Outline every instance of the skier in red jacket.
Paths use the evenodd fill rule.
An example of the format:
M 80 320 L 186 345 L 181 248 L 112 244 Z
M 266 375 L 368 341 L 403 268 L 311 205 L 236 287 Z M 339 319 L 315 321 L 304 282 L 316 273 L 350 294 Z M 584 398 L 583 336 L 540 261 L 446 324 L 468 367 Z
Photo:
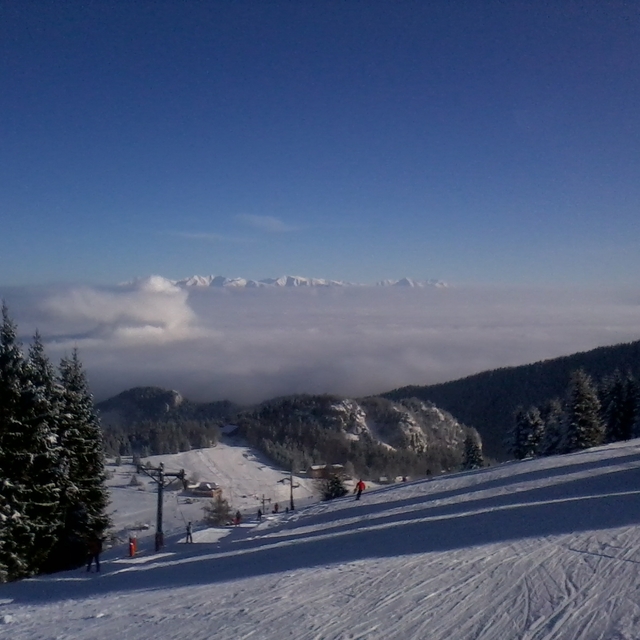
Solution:
M 356 485 L 354 489 L 354 493 L 356 494 L 356 500 L 359 500 L 362 493 L 365 490 L 366 486 L 362 479 L 360 479 Z

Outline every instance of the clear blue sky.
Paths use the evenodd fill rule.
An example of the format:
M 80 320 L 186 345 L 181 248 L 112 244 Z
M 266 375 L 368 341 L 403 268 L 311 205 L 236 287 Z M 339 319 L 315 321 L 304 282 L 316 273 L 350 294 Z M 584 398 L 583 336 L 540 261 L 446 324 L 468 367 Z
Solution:
M 172 278 L 211 273 L 259 278 L 287 273 L 368 282 L 387 277 L 439 278 L 452 282 L 549 283 L 636 282 L 640 267 L 640 5 L 634 1 L 343 1 L 50 1 L 0 2 L 0 286 L 60 281 L 114 282 L 153 273 Z

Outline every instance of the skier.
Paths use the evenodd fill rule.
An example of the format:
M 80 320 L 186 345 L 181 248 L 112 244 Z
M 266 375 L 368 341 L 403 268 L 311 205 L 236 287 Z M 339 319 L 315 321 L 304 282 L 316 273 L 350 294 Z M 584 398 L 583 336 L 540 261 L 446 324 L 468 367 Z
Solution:
M 193 535 L 192 537 L 193 530 L 192 523 L 193 522 L 189 521 L 186 527 L 186 543 L 193 543 Z
M 261 508 L 258 508 L 257 515 L 257 521 L 260 522 L 261 522 L 262 518 L 262 512 Z
M 96 572 L 100 572 L 100 562 L 99 557 L 102 550 L 102 542 L 101 538 L 94 534 L 89 540 L 87 544 L 87 572 L 91 572 L 91 566 L 93 561 L 95 561 L 96 568 Z
M 242 516 L 239 510 L 236 512 L 235 519 L 235 524 L 238 525 L 241 523 Z
M 273 513 L 276 514 L 279 512 L 279 504 L 277 503 L 276 502 L 273 509 Z
M 365 489 L 366 488 L 365 484 L 361 478 L 356 485 L 353 493 L 356 494 L 356 500 L 359 500 L 362 493 Z

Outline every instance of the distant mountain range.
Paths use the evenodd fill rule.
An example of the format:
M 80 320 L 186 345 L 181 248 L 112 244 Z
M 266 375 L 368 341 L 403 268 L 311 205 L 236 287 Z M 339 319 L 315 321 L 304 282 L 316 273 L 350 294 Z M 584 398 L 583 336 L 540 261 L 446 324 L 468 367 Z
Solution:
M 267 278 L 259 280 L 247 279 L 239 277 L 231 278 L 219 275 L 213 275 L 203 276 L 195 275 L 184 279 L 171 281 L 175 285 L 182 287 L 245 288 L 285 288 L 308 287 L 361 287 L 365 285 L 339 280 L 321 279 L 287 275 L 276 278 Z M 406 277 L 398 280 L 387 279 L 377 282 L 374 286 L 389 287 L 422 288 L 440 288 L 447 287 L 446 283 L 436 279 L 422 280 L 415 280 Z

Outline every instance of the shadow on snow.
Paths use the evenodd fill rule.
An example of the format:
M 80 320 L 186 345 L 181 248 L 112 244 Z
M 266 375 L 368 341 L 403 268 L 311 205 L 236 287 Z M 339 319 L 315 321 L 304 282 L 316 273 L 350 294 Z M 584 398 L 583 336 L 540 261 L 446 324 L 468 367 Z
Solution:
M 609 460 L 528 472 L 478 483 L 464 488 L 370 504 L 347 499 L 342 509 L 300 518 L 275 530 L 252 530 L 251 538 L 241 538 L 238 531 L 220 544 L 175 545 L 167 547 L 167 556 L 130 568 L 106 560 L 102 577 L 81 578 L 81 572 L 67 572 L 4 585 L 0 589 L 0 598 L 10 598 L 17 602 L 52 601 L 130 591 L 191 587 L 302 569 L 372 559 L 452 550 L 535 537 L 551 536 L 640 524 L 640 467 L 617 470 L 549 486 L 526 489 L 485 497 L 473 497 L 474 493 L 519 482 L 562 476 L 577 471 L 604 470 Z M 640 463 L 640 453 L 612 459 L 610 465 Z M 463 501 L 442 505 L 436 504 L 437 500 L 465 496 Z M 321 530 L 308 532 L 296 529 L 320 525 Z M 357 518 L 356 522 L 344 522 L 344 518 Z

